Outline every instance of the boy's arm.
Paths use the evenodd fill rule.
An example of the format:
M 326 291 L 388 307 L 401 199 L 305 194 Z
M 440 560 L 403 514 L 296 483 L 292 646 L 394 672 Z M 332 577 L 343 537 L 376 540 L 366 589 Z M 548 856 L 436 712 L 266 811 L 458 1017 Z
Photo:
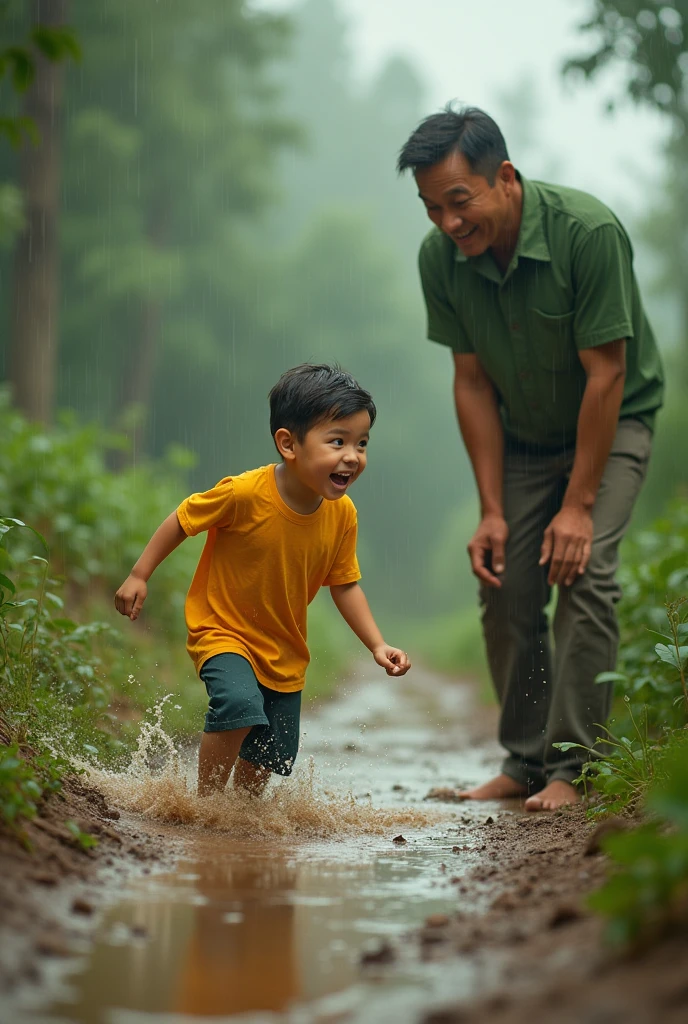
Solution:
M 153 535 L 127 578 L 115 594 L 115 606 L 120 613 L 127 616 L 133 621 L 137 618 L 147 595 L 147 581 L 157 567 L 187 536 L 180 524 L 176 510 L 166 518 Z
M 330 586 L 330 591 L 334 602 L 340 613 L 352 630 L 371 652 L 376 662 L 386 669 L 388 675 L 400 676 L 405 674 L 411 666 L 410 660 L 405 652 L 386 644 L 373 617 L 364 593 L 358 584 L 354 583 Z

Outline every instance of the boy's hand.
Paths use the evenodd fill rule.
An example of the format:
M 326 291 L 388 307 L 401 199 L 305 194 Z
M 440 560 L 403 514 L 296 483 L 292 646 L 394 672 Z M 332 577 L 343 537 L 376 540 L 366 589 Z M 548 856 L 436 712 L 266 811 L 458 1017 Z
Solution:
M 128 616 L 132 622 L 137 619 L 147 595 L 147 584 L 145 580 L 130 574 L 115 594 L 114 604 L 120 614 Z
M 403 676 L 412 666 L 407 654 L 403 651 L 385 644 L 375 648 L 372 652 L 376 663 L 384 668 L 389 676 Z

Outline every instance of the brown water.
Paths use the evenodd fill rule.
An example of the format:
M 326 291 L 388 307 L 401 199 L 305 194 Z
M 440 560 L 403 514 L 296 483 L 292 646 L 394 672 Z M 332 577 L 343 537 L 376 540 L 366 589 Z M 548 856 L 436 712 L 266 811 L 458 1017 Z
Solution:
M 486 982 L 472 965 L 422 962 L 412 942 L 400 942 L 401 955 L 392 968 L 360 968 L 360 953 L 390 938 L 398 939 L 434 912 L 450 912 L 460 906 L 452 879 L 480 862 L 478 839 L 464 835 L 469 819 L 485 819 L 486 805 L 437 807 L 421 801 L 430 786 L 472 782 L 484 778 L 493 765 L 496 749 L 469 745 L 471 703 L 466 689 L 415 672 L 407 681 L 363 680 L 318 713 L 304 716 L 300 774 L 295 780 L 277 781 L 264 802 L 230 795 L 208 803 L 194 798 L 190 767 L 173 758 L 162 777 L 152 778 L 141 762 L 130 775 L 100 779 L 111 798 L 138 814 L 143 827 L 182 843 L 182 854 L 174 872 L 140 878 L 124 893 L 111 893 L 91 951 L 63 972 L 50 1007 L 25 1014 L 21 1020 L 86 1024 L 178 1024 L 210 1020 L 262 1024 L 266 1022 L 414 1022 L 424 1010 L 454 996 L 470 994 Z M 405 845 L 391 841 L 403 830 Z M 459 854 L 452 853 L 453 845 L 468 846 Z

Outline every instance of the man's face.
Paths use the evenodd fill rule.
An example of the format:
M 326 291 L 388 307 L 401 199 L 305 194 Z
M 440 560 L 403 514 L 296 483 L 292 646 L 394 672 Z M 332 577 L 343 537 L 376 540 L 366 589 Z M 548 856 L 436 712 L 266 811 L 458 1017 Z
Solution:
M 450 237 L 465 256 L 477 256 L 492 247 L 499 248 L 508 243 L 510 219 L 510 198 L 515 184 L 515 170 L 508 160 L 504 162 L 497 173 L 494 185 L 490 186 L 486 178 L 473 172 L 464 156 L 458 152 L 453 152 L 440 162 L 428 168 L 418 170 L 415 176 L 420 196 L 424 203 L 429 217 L 436 226 Z

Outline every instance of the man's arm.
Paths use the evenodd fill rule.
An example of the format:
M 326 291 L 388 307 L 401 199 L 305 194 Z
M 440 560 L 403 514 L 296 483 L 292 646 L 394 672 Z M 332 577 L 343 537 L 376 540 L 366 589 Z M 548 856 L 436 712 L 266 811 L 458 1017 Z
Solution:
M 475 354 L 455 354 L 454 398 L 460 430 L 472 464 L 480 499 L 481 521 L 468 547 L 473 573 L 488 586 L 500 587 L 501 583 L 497 575 L 503 572 L 505 567 L 505 546 L 509 530 L 504 518 L 503 503 L 504 436 L 494 387 Z M 491 571 L 486 564 L 487 554 L 491 555 Z
M 580 350 L 578 354 L 587 376 L 587 381 L 578 417 L 576 445 L 573 467 L 561 509 L 546 529 L 541 551 L 540 566 L 550 562 L 548 583 L 570 585 L 585 571 L 590 557 L 593 535 L 592 510 L 616 432 L 623 395 L 625 378 L 625 339 L 620 339 L 592 348 Z
M 185 540 L 187 535 L 181 526 L 176 511 L 167 517 L 153 535 L 127 578 L 115 594 L 115 606 L 120 613 L 127 616 L 133 621 L 137 618 L 147 595 L 147 581 L 160 563 Z
M 386 669 L 388 675 L 400 676 L 405 674 L 411 666 L 407 654 L 403 651 L 386 644 L 374 619 L 363 591 L 357 582 L 330 586 L 331 596 L 338 610 L 354 633 L 371 652 L 376 662 Z

